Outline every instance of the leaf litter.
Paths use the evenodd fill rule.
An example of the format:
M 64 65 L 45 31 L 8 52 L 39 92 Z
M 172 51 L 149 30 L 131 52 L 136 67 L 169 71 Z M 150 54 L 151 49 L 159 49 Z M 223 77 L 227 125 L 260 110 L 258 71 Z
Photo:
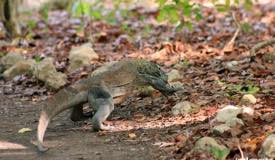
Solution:
M 240 148 L 245 156 L 255 158 L 265 137 L 275 131 L 275 121 L 268 122 L 259 118 L 263 113 L 274 112 L 275 100 L 275 81 L 274 44 L 258 49 L 253 60 L 247 60 L 251 48 L 261 41 L 265 41 L 275 35 L 271 15 L 272 10 L 268 10 L 265 6 L 254 6 L 255 12 L 246 12 L 242 9 L 236 9 L 239 18 L 246 19 L 251 25 L 253 31 L 246 33 L 237 29 L 233 17 L 219 13 L 207 8 L 203 8 L 203 13 L 206 18 L 195 24 L 192 31 L 184 30 L 179 33 L 174 32 L 173 26 L 165 25 L 157 25 L 155 21 L 156 16 L 154 12 L 143 13 L 143 9 L 137 9 L 133 11 L 148 17 L 143 22 L 137 21 L 137 17 L 131 17 L 125 21 L 126 27 L 122 28 L 118 25 L 114 25 L 98 20 L 92 21 L 84 20 L 87 25 L 83 32 L 77 31 L 81 20 L 71 18 L 66 11 L 51 11 L 49 15 L 50 19 L 46 22 L 35 17 L 37 25 L 32 29 L 33 40 L 26 46 L 21 47 L 15 46 L 9 46 L 1 48 L 2 53 L 19 50 L 23 50 L 24 55 L 31 58 L 39 57 L 43 58 L 50 56 L 54 57 L 56 69 L 69 75 L 68 86 L 79 79 L 87 77 L 89 73 L 106 62 L 131 58 L 142 58 L 157 62 L 167 71 L 176 68 L 181 74 L 179 81 L 184 84 L 184 93 L 180 91 L 177 96 L 167 100 L 159 94 L 153 94 L 154 99 L 146 97 L 139 97 L 134 94 L 122 104 L 120 104 L 106 123 L 115 127 L 117 131 L 126 131 L 128 134 L 101 132 L 101 136 L 110 136 L 116 141 L 122 141 L 129 143 L 148 141 L 166 152 L 161 157 L 180 159 L 196 159 L 210 157 L 207 153 L 199 154 L 191 151 L 197 139 L 204 136 L 213 137 L 229 147 L 230 151 L 228 159 L 241 158 Z M 253 94 L 260 100 L 257 104 L 248 106 L 253 108 L 257 114 L 247 125 L 231 129 L 230 134 L 216 135 L 211 132 L 211 121 L 220 107 L 226 104 L 238 105 L 243 95 L 250 90 L 249 85 L 258 88 Z M 10 81 L 0 81 L 1 95 L 13 98 L 33 100 L 35 103 L 57 92 L 49 90 L 40 82 L 30 75 L 22 75 Z M 93 49 L 99 54 L 100 59 L 89 67 L 85 67 L 73 73 L 68 73 L 68 55 L 71 48 L 88 41 L 88 36 L 92 36 Z M 171 107 L 183 100 L 187 100 L 203 106 L 199 112 L 184 116 L 171 116 Z M 151 26 L 145 34 L 144 28 L 147 26 Z M 237 37 L 230 41 L 235 32 Z M 89 122 L 82 128 L 89 128 Z M 256 15 L 258 11 L 266 14 Z

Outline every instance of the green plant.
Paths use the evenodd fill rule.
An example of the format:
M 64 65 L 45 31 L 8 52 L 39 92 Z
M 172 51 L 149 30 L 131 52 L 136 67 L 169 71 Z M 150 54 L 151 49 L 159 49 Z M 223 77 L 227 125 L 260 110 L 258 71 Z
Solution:
M 0 57 L 2 57 L 7 54 L 3 52 L 0 52 Z
M 36 63 L 37 63 L 41 62 L 42 58 L 41 56 L 37 55 L 36 54 L 34 58 Z
M 40 9 L 40 13 L 41 15 L 43 20 L 46 22 L 48 21 L 48 14 L 50 9 L 48 4 L 47 4 L 43 5 L 44 6 Z
M 226 0 L 224 1 L 226 2 L 222 3 L 218 0 L 212 0 L 212 2 L 215 6 L 218 11 L 223 12 L 227 12 L 230 8 L 233 4 L 233 6 L 237 6 L 241 4 L 242 1 L 242 4 L 245 8 L 245 9 L 249 9 L 251 8 L 253 4 L 253 0 L 241 0 L 241 1 L 239 0 Z
M 156 1 L 159 5 L 159 14 L 157 18 L 158 21 L 163 21 L 167 20 L 171 23 L 173 24 L 177 24 L 177 28 L 180 28 L 185 27 L 189 29 L 192 29 L 192 25 L 191 21 L 192 19 L 199 20 L 203 18 L 201 14 L 201 5 L 198 3 L 192 2 L 189 0 L 171 0 L 173 1 L 165 0 L 156 0 Z M 225 0 L 224 3 L 219 2 L 221 1 L 216 0 L 212 0 L 212 3 L 218 11 L 225 12 L 229 11 L 230 7 L 233 5 L 238 6 L 236 5 L 240 5 L 240 0 Z M 243 1 L 243 5 L 246 9 L 250 9 L 253 4 L 253 0 L 241 0 Z
M 152 26 L 147 24 L 148 25 L 145 25 L 142 31 L 142 36 L 144 37 L 148 37 L 152 30 Z
M 174 24 L 179 24 L 176 26 L 181 27 L 186 27 L 190 29 L 192 28 L 192 24 L 190 23 L 190 19 L 192 19 L 192 15 L 194 15 L 196 20 L 200 20 L 202 18 L 200 6 L 198 3 L 192 3 L 188 0 L 173 0 L 172 2 L 168 2 L 168 0 L 157 0 L 158 3 L 160 8 L 159 14 L 157 18 L 158 21 L 162 21 L 167 20 L 171 23 Z
M 31 19 L 27 21 L 27 25 L 30 30 L 34 29 L 36 26 L 36 21 L 35 21 Z
M 96 19 L 97 20 L 102 18 L 101 9 L 96 7 L 98 6 L 100 1 L 98 0 L 92 3 L 84 0 L 77 0 L 72 4 L 71 11 L 72 15 L 75 17 L 81 17 L 86 16 L 90 18 Z
M 256 86 L 251 82 L 247 82 L 247 84 L 242 84 L 244 85 L 238 84 L 233 84 L 227 83 L 219 80 L 215 82 L 217 83 L 217 84 L 225 88 L 226 88 L 226 92 L 225 95 L 230 97 L 234 95 L 239 93 L 242 94 L 254 94 L 258 92 L 259 90 L 260 92 L 260 88 Z
M 180 64 L 182 67 L 186 67 L 190 66 L 190 61 L 189 63 L 188 59 L 185 59 L 181 61 Z
M 209 151 L 215 158 L 220 160 L 224 160 L 230 152 L 230 150 L 226 149 L 226 148 L 222 150 L 218 148 L 214 147 L 209 147 Z
M 252 29 L 250 24 L 245 22 L 240 24 L 241 26 L 242 31 L 245 33 L 249 33 Z
M 228 91 L 227 95 L 228 94 L 230 96 L 232 96 L 237 93 L 246 94 L 253 94 L 257 93 L 260 89 L 260 88 L 251 84 L 246 85 L 234 84 L 225 84 L 226 87 Z
M 233 89 L 235 89 L 237 92 L 245 94 L 254 94 L 258 92 L 260 90 L 259 87 L 251 85 L 235 85 Z

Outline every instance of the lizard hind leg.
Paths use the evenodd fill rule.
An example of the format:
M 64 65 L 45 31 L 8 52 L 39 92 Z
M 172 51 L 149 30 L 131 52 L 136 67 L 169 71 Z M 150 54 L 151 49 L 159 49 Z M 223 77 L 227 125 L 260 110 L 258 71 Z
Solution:
M 95 109 L 96 109 L 96 112 L 92 119 L 93 129 L 94 131 L 105 130 L 109 130 L 113 129 L 109 126 L 105 126 L 103 123 L 108 117 L 110 115 L 114 108 L 114 106 L 112 98 L 110 94 L 107 90 L 102 87 L 98 86 L 99 87 L 92 87 L 89 91 L 88 95 L 88 99 L 89 105 Z
M 75 122 L 78 121 L 86 120 L 87 119 L 91 117 L 92 117 L 92 112 L 83 113 L 83 104 L 75 106 L 72 108 L 72 110 L 71 114 L 70 119 Z

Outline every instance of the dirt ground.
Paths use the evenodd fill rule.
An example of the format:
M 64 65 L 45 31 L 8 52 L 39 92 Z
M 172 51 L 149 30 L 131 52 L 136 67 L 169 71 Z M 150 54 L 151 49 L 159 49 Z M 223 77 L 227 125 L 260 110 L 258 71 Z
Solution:
M 51 160 L 88 160 L 92 159 L 111 160 L 142 160 L 205 159 L 213 159 L 213 155 L 206 153 L 197 154 L 192 151 L 197 140 L 202 137 L 209 136 L 231 149 L 227 159 L 234 159 L 241 158 L 242 149 L 245 157 L 258 159 L 258 152 L 266 136 L 275 132 L 275 120 L 264 120 L 260 117 L 267 113 L 273 113 L 275 104 L 275 81 L 274 47 L 270 45 L 259 48 L 255 57 L 254 56 L 248 61 L 251 49 L 260 43 L 274 38 L 274 3 L 254 5 L 250 12 L 242 8 L 231 8 L 243 28 L 234 41 L 234 45 L 228 45 L 238 29 L 234 15 L 221 13 L 205 6 L 202 11 L 203 20 L 194 22 L 193 29 L 189 31 L 184 28 L 178 32 L 176 26 L 160 24 L 156 23 L 158 12 L 153 10 L 133 9 L 125 18 L 122 13 L 119 18 L 113 17 L 117 21 L 115 24 L 107 23 L 107 17 L 103 17 L 103 20 L 87 20 L 87 27 L 82 27 L 82 18 L 76 19 L 64 10 L 50 11 L 46 22 L 40 13 L 23 15 L 30 26 L 26 37 L 32 37 L 28 43 L 2 47 L 0 57 L 12 52 L 21 54 L 39 63 L 46 57 L 54 57 L 56 70 L 69 76 L 67 86 L 78 80 L 88 76 L 90 72 L 107 62 L 131 58 L 140 59 L 147 59 L 160 64 L 163 69 L 168 72 L 174 69 L 179 71 L 180 77 L 177 81 L 184 85 L 184 93 L 170 99 L 166 99 L 158 93 L 154 94 L 150 97 L 145 97 L 130 95 L 128 99 L 116 107 L 106 123 L 114 127 L 114 131 L 106 132 L 92 132 L 92 126 L 89 120 L 77 123 L 70 121 L 68 111 L 59 115 L 50 123 L 44 139 L 44 144 L 51 149 L 43 154 L 39 154 L 36 149 L 36 129 L 41 107 L 41 100 L 54 92 L 46 89 L 46 85 L 33 76 L 25 74 L 16 77 L 9 81 L 0 80 L 0 160 L 30 160 L 34 159 Z M 213 126 L 210 122 L 219 109 L 230 104 L 238 107 L 242 106 L 241 99 L 245 94 L 253 94 L 258 102 L 246 106 L 256 111 L 254 117 L 242 117 L 246 125 L 233 127 L 228 133 L 217 135 L 211 131 Z M 94 51 L 101 57 L 90 66 L 84 67 L 74 72 L 68 72 L 70 48 L 89 42 L 91 37 L 93 40 L 92 45 Z M 172 116 L 171 109 L 174 105 L 185 100 L 197 104 L 201 107 L 198 112 L 183 116 Z M 21 128 L 30 128 L 31 132 L 17 133 Z M 31 27 L 34 22 L 36 26 Z
M 154 121 L 155 125 L 149 124 L 150 118 L 155 117 L 153 116 L 146 117 L 146 120 L 139 120 L 135 121 L 132 117 L 135 111 L 131 111 L 130 107 L 126 107 L 120 106 L 116 108 L 109 121 L 112 122 L 119 128 L 121 120 L 125 125 L 125 121 L 129 124 L 113 132 L 102 132 L 96 133 L 91 131 L 91 125 L 89 124 L 89 120 L 81 123 L 75 123 L 69 120 L 68 111 L 61 114 L 50 124 L 45 137 L 45 145 L 51 148 L 49 151 L 43 154 L 39 154 L 34 145 L 36 136 L 36 130 L 39 114 L 39 103 L 23 100 L 19 98 L 11 98 L 5 95 L 0 95 L 0 160 L 20 160 L 43 159 L 47 160 L 70 159 L 82 160 L 95 159 L 131 160 L 136 159 L 140 160 L 163 159 L 173 159 L 171 154 L 166 151 L 161 149 L 161 140 L 166 140 L 180 129 L 178 125 L 173 125 L 162 128 L 158 128 L 165 125 L 161 122 L 164 118 L 159 121 L 157 120 Z M 31 128 L 32 132 L 26 132 L 22 134 L 17 132 L 22 128 Z M 139 103 L 146 106 L 145 101 L 151 98 L 147 98 L 134 103 Z M 159 106 L 155 105 L 150 107 L 153 109 Z M 156 126 L 152 128 L 147 126 Z M 10 145 L 6 145 L 8 141 Z

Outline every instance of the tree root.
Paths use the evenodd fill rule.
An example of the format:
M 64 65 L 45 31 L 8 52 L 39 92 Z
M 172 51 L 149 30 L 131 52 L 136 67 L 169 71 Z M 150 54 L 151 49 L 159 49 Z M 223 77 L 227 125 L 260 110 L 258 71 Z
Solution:
M 256 56 L 256 52 L 260 49 L 265 47 L 269 45 L 275 44 L 275 38 L 271 38 L 271 39 L 266 40 L 258 43 L 254 46 L 251 48 L 250 53 L 250 57 L 255 57 Z

